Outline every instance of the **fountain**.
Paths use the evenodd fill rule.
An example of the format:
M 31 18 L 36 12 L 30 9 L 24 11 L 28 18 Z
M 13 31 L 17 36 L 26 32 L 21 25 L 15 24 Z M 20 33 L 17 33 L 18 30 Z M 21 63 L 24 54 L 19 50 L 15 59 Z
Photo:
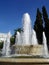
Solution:
M 35 54 L 36 55 L 36 52 L 38 56 L 39 55 L 40 55 L 41 54 L 42 56 L 42 45 L 39 45 L 37 40 L 36 33 L 32 28 L 31 23 L 30 15 L 27 13 L 26 12 L 23 16 L 23 32 L 19 33 L 17 30 L 16 40 L 15 45 L 15 54 L 25 54 L 30 55 L 28 54 L 33 55 Z M 37 53 L 37 50 L 39 52 Z M 34 49 L 34 50 L 33 51 L 33 49 Z M 38 49 L 39 49 L 40 50 L 38 50 Z M 39 54 L 39 53 L 40 53 L 40 54 Z
M 30 55 L 32 56 L 35 55 L 36 57 L 38 55 L 40 56 L 42 55 L 43 57 L 47 57 L 48 54 L 47 44 L 46 44 L 47 42 L 46 42 L 46 36 L 45 36 L 45 33 L 43 32 L 43 45 L 40 45 L 38 44 L 38 40 L 37 40 L 36 33 L 34 29 L 33 30 L 31 25 L 31 19 L 30 19 L 30 15 L 28 13 L 26 13 L 23 15 L 23 31 L 21 33 L 17 31 L 16 40 L 15 40 L 15 44 L 14 47 L 15 47 L 15 52 L 14 55 L 10 55 L 10 52 L 12 49 L 10 50 L 10 37 L 11 37 L 11 35 L 10 32 L 7 35 L 6 41 L 4 41 L 3 50 L 2 51 L 3 56 L 7 56 L 8 57 L 9 55 L 12 56 L 16 55 L 16 56 L 20 56 L 20 55 L 23 56 L 23 55 L 26 56 L 27 55 L 28 56 L 29 55 L 30 56 Z M 14 50 L 13 50 L 14 51 Z M 43 52 L 44 51 L 44 52 Z M 43 55 L 44 55 L 44 56 Z
M 10 38 L 11 36 L 10 31 L 7 35 L 7 37 L 5 41 L 4 42 L 2 53 L 3 56 L 7 56 L 7 58 L 10 54 Z

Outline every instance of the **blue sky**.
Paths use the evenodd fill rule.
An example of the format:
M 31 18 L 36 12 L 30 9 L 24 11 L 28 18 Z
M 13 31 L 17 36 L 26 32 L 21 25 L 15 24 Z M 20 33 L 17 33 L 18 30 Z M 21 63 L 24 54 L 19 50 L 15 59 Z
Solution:
M 49 0 L 0 0 L 0 32 L 5 33 L 7 33 L 10 29 L 12 34 L 14 31 L 14 29 L 16 29 L 20 27 L 22 27 L 22 17 L 24 13 L 28 12 L 30 15 L 32 22 L 32 27 L 34 24 L 34 22 L 36 18 L 36 14 L 37 8 L 39 8 L 41 12 L 42 8 L 42 7 L 44 4 L 47 10 L 49 16 Z

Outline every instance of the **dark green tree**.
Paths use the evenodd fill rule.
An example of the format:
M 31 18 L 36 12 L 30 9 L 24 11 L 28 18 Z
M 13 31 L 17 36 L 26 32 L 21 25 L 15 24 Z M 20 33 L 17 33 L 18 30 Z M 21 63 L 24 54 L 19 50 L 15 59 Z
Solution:
M 47 40 L 48 50 L 49 48 L 49 21 L 47 11 L 44 5 L 42 8 L 43 18 L 45 25 L 45 29 L 44 27 L 45 31 L 45 32 Z
M 36 20 L 34 25 L 34 29 L 36 32 L 37 37 L 39 45 L 40 44 L 42 44 L 42 40 L 43 36 L 42 38 L 43 30 L 43 24 L 42 15 L 38 7 L 37 9 Z

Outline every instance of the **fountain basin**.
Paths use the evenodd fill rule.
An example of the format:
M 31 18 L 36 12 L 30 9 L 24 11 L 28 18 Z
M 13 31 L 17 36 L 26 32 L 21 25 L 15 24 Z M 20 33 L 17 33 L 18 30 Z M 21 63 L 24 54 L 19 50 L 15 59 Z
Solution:
M 24 45 L 26 46 L 18 45 L 13 45 L 14 46 L 12 46 L 14 50 L 15 48 L 15 54 L 25 54 L 32 55 L 36 56 L 37 55 L 41 55 L 39 56 L 43 55 L 43 45 L 34 45 L 36 46 L 32 45 Z

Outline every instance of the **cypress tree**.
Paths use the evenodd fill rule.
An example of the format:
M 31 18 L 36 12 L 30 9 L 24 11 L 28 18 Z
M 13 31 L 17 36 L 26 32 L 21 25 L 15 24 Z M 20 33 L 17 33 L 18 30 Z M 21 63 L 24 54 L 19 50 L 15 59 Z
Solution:
M 37 9 L 36 20 L 34 25 L 34 29 L 36 32 L 37 37 L 39 45 L 40 44 L 42 44 L 42 40 L 43 36 L 42 38 L 43 30 L 43 24 L 42 15 L 38 7 Z
M 43 19 L 45 23 L 45 32 L 47 40 L 48 50 L 49 48 L 49 21 L 47 11 L 45 7 L 45 6 L 42 7 Z

